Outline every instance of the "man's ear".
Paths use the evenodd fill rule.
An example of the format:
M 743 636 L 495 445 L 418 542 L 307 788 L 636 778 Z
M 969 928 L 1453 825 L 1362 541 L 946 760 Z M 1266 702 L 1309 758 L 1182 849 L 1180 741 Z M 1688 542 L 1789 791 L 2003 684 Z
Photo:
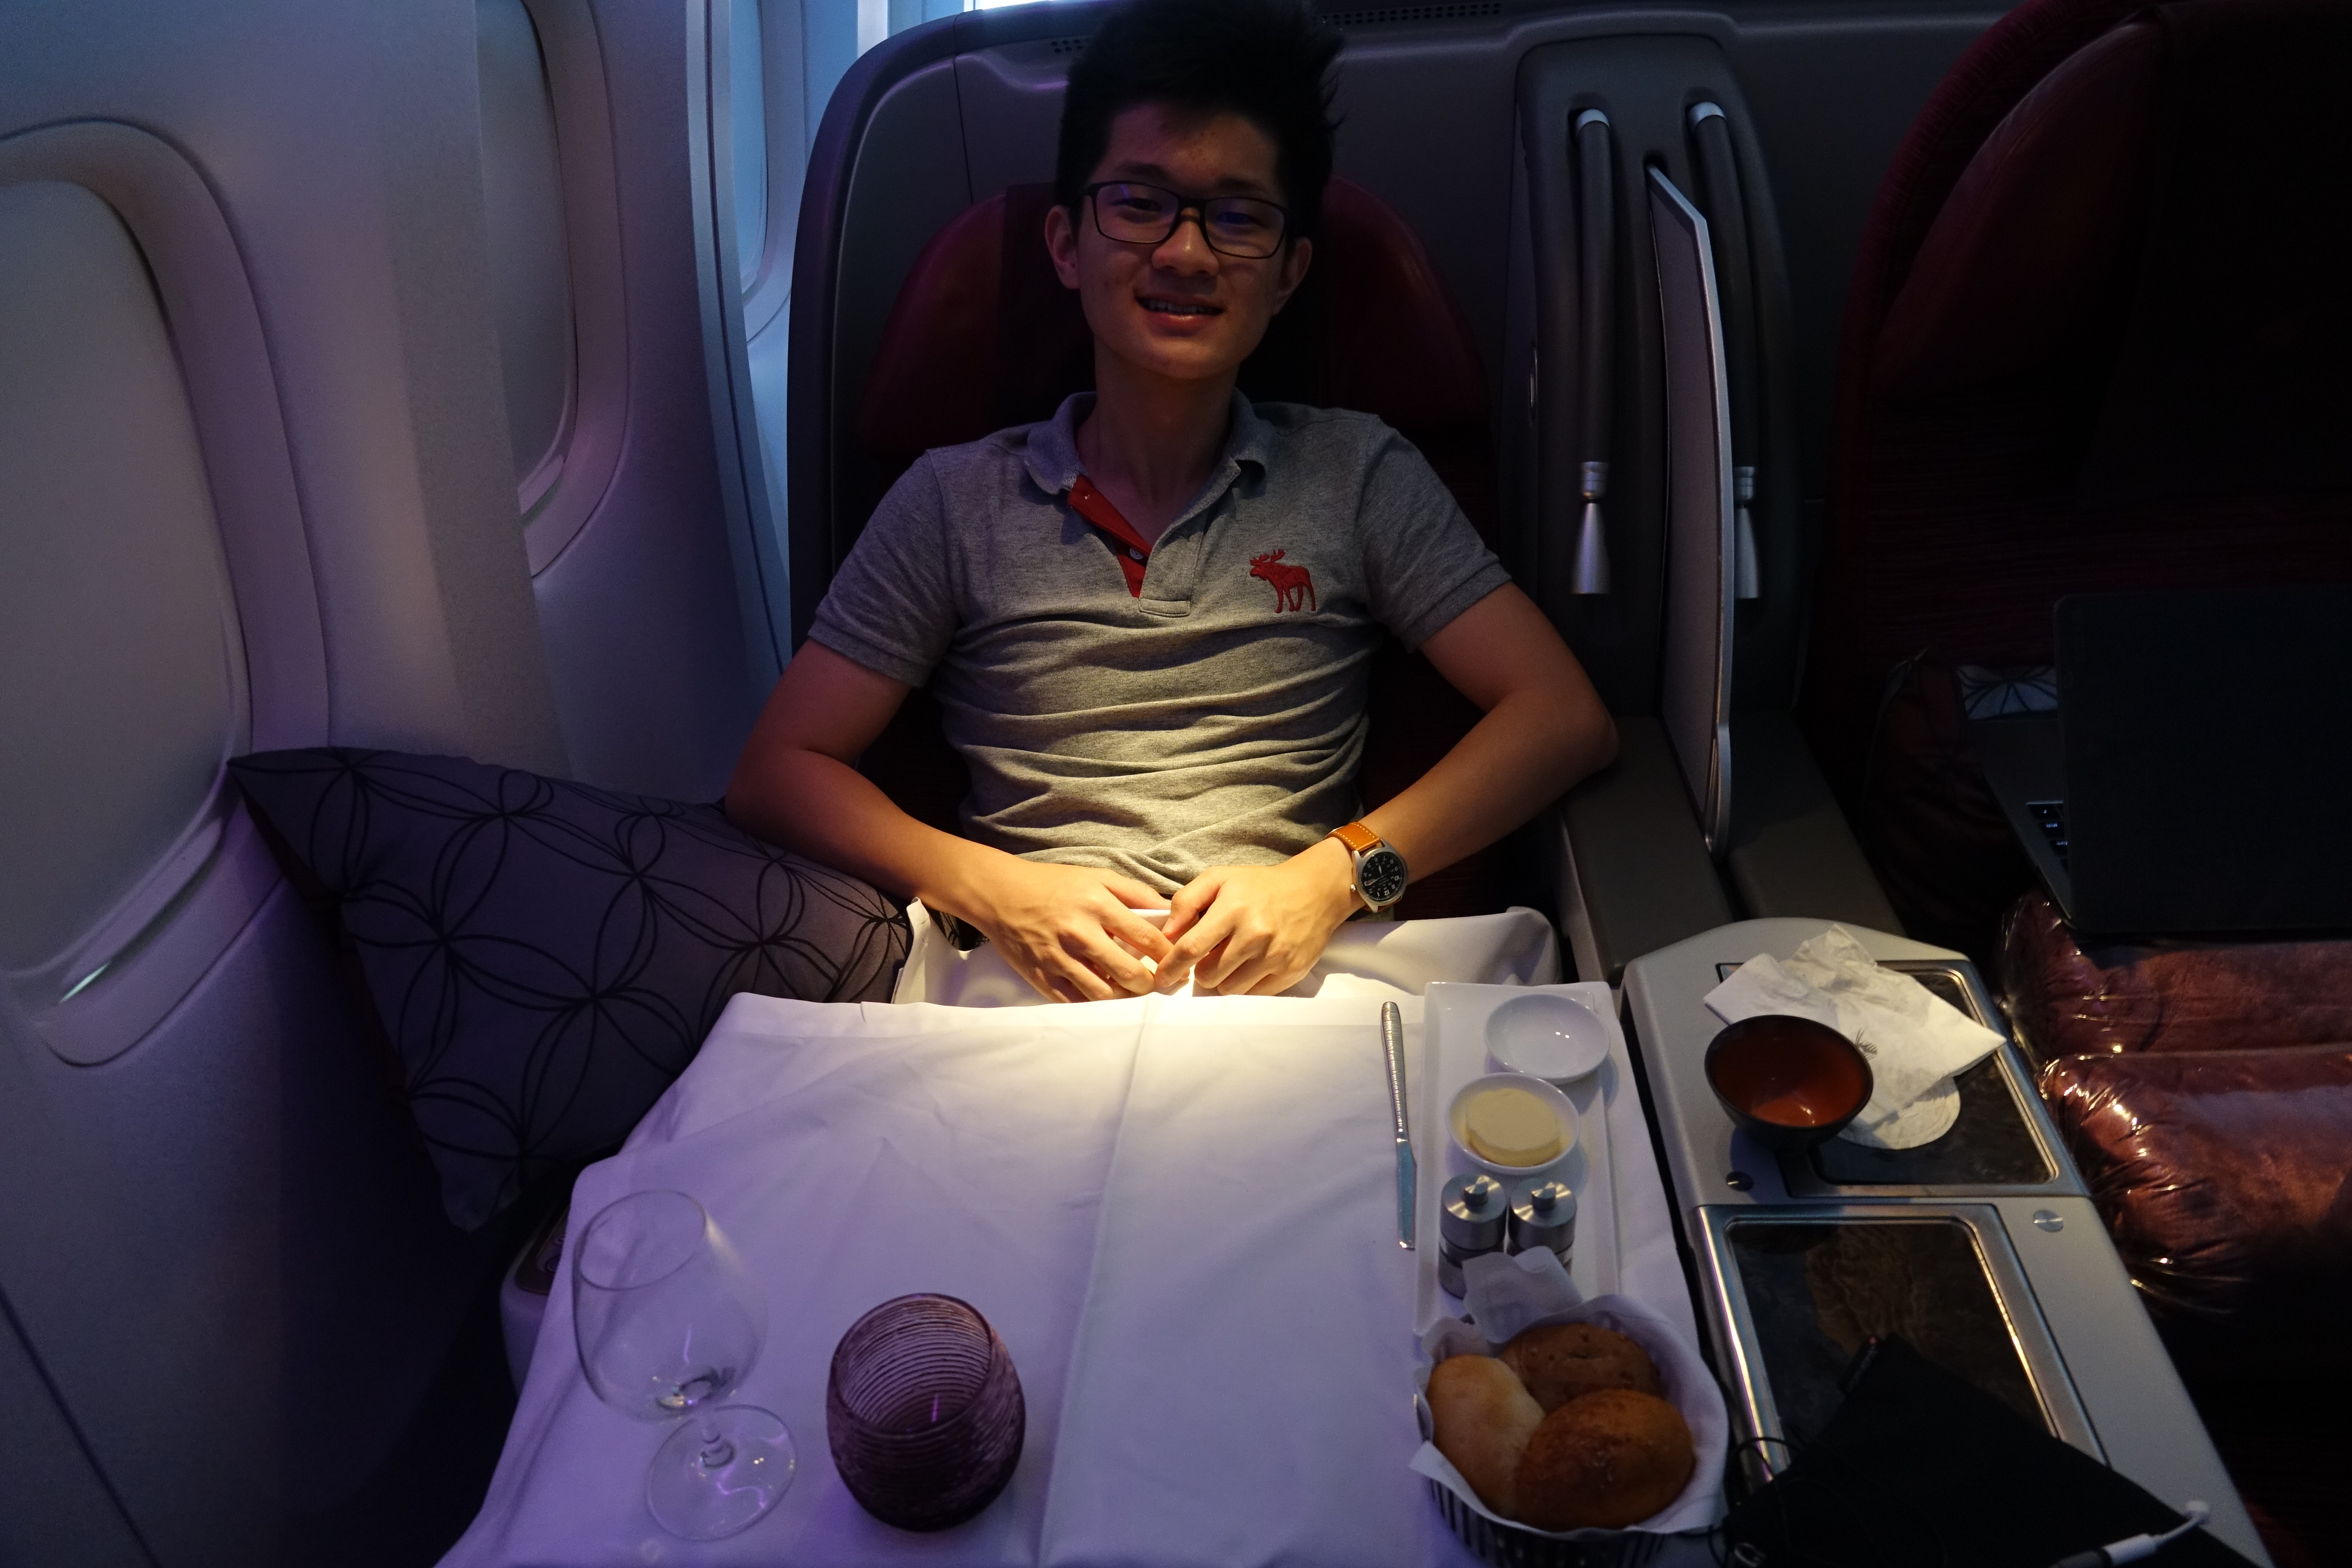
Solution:
M 1313 247 L 1310 239 L 1302 237 L 1289 242 L 1283 254 L 1272 312 L 1278 314 L 1303 282 L 1312 259 Z
M 1045 218 L 1044 237 L 1057 275 L 1065 287 L 1074 290 L 1080 287 L 1077 249 L 1077 236 L 1070 210 L 1058 202 L 1050 206 Z

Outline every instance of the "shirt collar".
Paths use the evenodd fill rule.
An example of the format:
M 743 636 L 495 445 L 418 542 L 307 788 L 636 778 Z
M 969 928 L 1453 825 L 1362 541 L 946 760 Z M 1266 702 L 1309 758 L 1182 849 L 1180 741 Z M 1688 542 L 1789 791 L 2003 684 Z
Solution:
M 1024 459 L 1029 477 L 1047 494 L 1065 494 L 1084 469 L 1076 444 L 1076 429 L 1092 410 L 1097 394 L 1083 390 L 1066 398 L 1051 419 L 1031 427 L 1026 439 Z M 1254 466 L 1262 475 L 1269 466 L 1272 429 L 1256 416 L 1249 399 L 1237 389 L 1232 395 L 1229 431 L 1221 458 L 1202 495 L 1187 511 L 1187 515 L 1220 494 L 1234 480 L 1243 463 Z

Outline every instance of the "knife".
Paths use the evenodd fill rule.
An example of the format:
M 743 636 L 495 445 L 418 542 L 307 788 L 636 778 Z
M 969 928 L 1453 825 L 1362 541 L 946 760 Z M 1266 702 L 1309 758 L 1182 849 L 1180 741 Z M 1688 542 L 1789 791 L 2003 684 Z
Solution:
M 1401 1012 L 1395 1002 L 1383 1003 L 1381 1018 L 1391 1105 L 1396 1156 L 1399 1237 L 1401 1248 L 1414 1250 L 1417 1188 L 1416 1166 L 1411 1144 L 1405 1090 L 1403 1031 Z

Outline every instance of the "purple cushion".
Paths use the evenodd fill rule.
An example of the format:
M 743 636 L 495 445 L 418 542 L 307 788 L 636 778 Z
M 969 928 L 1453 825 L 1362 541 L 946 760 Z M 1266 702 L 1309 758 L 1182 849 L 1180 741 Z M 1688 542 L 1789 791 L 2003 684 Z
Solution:
M 438 1172 L 449 1217 L 473 1230 L 510 1203 L 534 1177 L 614 1147 L 692 1058 L 729 997 L 740 992 L 831 1002 L 886 999 L 909 944 L 904 910 L 867 884 L 792 856 L 731 827 L 717 807 L 625 795 L 456 758 L 325 747 L 255 754 L 229 764 L 258 819 L 337 912 L 394 1056 L 410 1107 Z

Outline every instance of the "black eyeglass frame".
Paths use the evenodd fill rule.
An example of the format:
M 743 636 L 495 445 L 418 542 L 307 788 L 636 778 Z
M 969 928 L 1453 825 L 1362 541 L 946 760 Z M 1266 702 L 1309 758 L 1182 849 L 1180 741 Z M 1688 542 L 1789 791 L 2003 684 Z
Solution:
M 1296 213 L 1282 204 L 1254 196 L 1223 196 L 1196 197 L 1147 182 L 1133 180 L 1113 180 L 1092 183 L 1081 190 L 1098 234 L 1113 243 L 1156 246 L 1167 243 L 1190 215 L 1199 229 L 1206 245 L 1218 254 L 1240 259 L 1267 259 L 1278 255 L 1297 232 Z M 1128 187 L 1153 192 L 1174 200 L 1177 207 L 1164 232 L 1153 239 L 1131 239 L 1109 234 L 1103 225 L 1097 199 L 1098 192 L 1114 187 Z M 1218 244 L 1206 219 L 1210 207 L 1223 202 L 1242 202 L 1272 210 L 1279 216 L 1280 225 L 1270 249 L 1262 253 L 1233 251 Z

